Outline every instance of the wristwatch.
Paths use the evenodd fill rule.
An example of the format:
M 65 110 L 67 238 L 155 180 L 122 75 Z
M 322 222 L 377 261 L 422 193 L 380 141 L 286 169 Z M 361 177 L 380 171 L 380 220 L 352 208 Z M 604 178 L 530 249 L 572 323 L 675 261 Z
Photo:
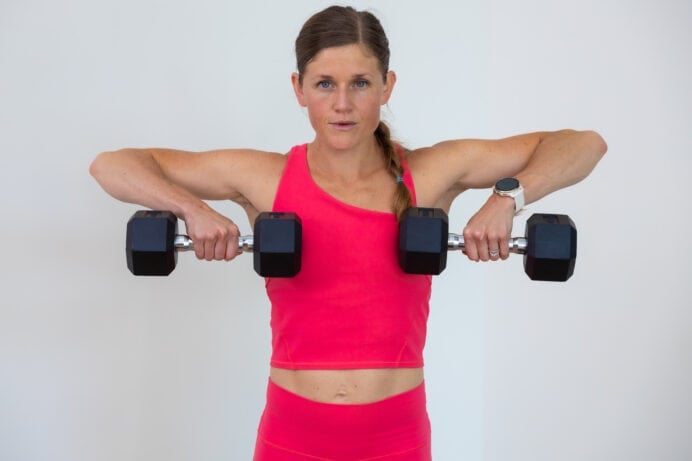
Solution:
M 515 213 L 518 213 L 524 206 L 525 201 L 523 188 L 516 178 L 503 178 L 496 183 L 493 189 L 494 193 L 504 197 L 512 197 L 515 201 Z

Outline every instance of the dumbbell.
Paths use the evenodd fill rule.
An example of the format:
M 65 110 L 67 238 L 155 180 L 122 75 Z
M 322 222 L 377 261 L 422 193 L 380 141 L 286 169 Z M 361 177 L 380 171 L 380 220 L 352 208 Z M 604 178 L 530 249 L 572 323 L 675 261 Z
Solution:
M 509 241 L 509 252 L 524 254 L 524 270 L 531 280 L 552 281 L 566 281 L 573 275 L 576 259 L 577 230 L 574 223 L 567 215 L 555 214 L 534 214 L 526 222 L 525 237 L 512 237 Z M 461 250 L 465 248 L 463 236 L 458 234 L 448 234 L 448 217 L 443 210 L 435 208 L 409 208 L 399 223 L 399 241 L 398 258 L 400 267 L 407 273 L 436 275 L 445 270 L 448 250 Z
M 127 266 L 134 275 L 155 275 L 162 276 L 169 275 L 176 266 L 178 251 L 193 250 L 193 241 L 187 235 L 178 235 L 178 219 L 171 211 L 139 210 L 127 222 L 126 245 Z M 255 272 L 265 277 L 293 277 L 300 271 L 301 262 L 302 228 L 300 218 L 294 213 L 261 212 L 256 219 L 254 226 L 254 235 L 243 236 L 239 237 L 239 250 L 243 252 L 252 252 Z

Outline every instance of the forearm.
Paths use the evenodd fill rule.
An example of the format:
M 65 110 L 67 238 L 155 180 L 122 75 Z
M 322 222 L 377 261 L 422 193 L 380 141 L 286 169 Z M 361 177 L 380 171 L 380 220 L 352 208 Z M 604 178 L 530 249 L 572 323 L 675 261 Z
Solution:
M 205 203 L 188 191 L 172 182 L 165 174 L 160 166 L 148 151 L 140 149 L 124 149 L 116 151 L 100 153 L 90 166 L 90 173 L 107 193 L 119 200 L 130 203 L 135 203 L 151 209 L 161 209 L 171 211 L 183 219 L 190 209 L 197 207 L 208 207 Z
M 540 141 L 524 168 L 515 175 L 524 188 L 526 203 L 534 202 L 555 191 L 575 184 L 582 180 L 590 173 L 607 150 L 607 145 L 600 135 L 592 131 L 579 131 L 565 130 L 548 134 Z
M 500 155 L 491 156 L 494 168 L 488 168 L 492 173 L 494 181 L 504 176 L 514 176 L 524 188 L 525 203 L 531 203 L 557 190 L 570 186 L 584 179 L 592 170 L 606 151 L 607 147 L 603 139 L 597 133 L 589 131 L 580 132 L 569 130 L 555 132 L 531 134 L 502 141 L 500 145 Z M 490 194 L 489 198 L 474 216 L 470 219 L 463 232 L 466 246 L 466 254 L 472 261 L 505 259 L 509 256 L 508 241 L 511 234 L 515 212 L 515 203 L 513 198 Z M 488 173 L 483 170 L 477 175 L 473 176 L 472 184 L 486 184 Z M 512 152 L 519 152 L 520 163 L 512 164 Z

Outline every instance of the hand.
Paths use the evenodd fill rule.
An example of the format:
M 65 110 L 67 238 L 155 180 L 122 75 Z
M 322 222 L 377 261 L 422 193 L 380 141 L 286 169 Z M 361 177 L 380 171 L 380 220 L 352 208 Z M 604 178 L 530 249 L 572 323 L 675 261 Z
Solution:
M 240 252 L 238 245 L 240 233 L 238 228 L 234 222 L 208 207 L 200 207 L 186 214 L 184 218 L 188 235 L 193 241 L 196 258 L 209 261 L 216 260 L 224 260 L 229 261 L 235 258 Z
M 480 209 L 469 221 L 463 231 L 464 241 L 464 252 L 471 261 L 503 260 L 509 258 L 509 240 L 511 235 L 514 213 L 514 199 L 510 197 L 503 197 L 493 194 Z

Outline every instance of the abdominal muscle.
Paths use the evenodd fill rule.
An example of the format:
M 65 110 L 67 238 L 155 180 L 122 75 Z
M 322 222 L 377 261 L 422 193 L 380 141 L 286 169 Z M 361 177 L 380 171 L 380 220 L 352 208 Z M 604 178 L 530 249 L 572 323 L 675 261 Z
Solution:
M 364 404 L 379 401 L 415 388 L 424 381 L 423 368 L 369 369 L 339 370 L 294 370 L 272 367 L 270 371 L 270 379 L 277 385 L 289 391 L 311 400 L 324 403 L 339 404 Z

